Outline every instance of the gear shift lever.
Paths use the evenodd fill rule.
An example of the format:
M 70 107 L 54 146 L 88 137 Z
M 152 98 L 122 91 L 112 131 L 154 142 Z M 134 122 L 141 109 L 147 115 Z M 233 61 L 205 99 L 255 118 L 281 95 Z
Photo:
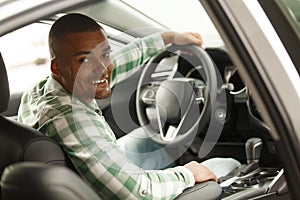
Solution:
M 259 168 L 259 162 L 263 144 L 262 140 L 259 138 L 251 138 L 246 141 L 245 148 L 246 154 L 247 164 L 242 165 L 230 173 L 222 179 L 220 180 L 219 178 L 220 186 L 223 187 L 227 187 L 240 178 Z
M 246 141 L 245 147 L 247 162 L 249 164 L 253 162 L 259 162 L 262 149 L 262 144 L 263 146 L 262 140 L 259 138 L 251 138 Z
M 247 161 L 247 165 L 240 171 L 240 175 L 244 175 L 258 168 L 259 168 L 259 162 L 263 144 L 261 139 L 259 138 L 251 138 L 246 141 L 245 148 Z

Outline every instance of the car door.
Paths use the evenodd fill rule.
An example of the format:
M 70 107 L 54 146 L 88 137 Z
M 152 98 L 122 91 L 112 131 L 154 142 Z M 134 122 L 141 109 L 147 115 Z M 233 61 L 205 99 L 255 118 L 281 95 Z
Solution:
M 250 89 L 253 98 L 269 128 L 280 158 L 281 163 L 283 164 L 288 185 L 291 197 L 296 200 L 300 195 L 299 187 L 300 181 L 300 128 L 299 124 L 300 116 L 297 110 L 300 106 L 299 55 L 300 47 L 299 42 L 299 30 L 298 19 L 299 1 L 270 1 L 266 0 L 254 1 L 242 1 L 219 0 L 215 1 L 201 0 L 201 2 L 214 22 L 232 56 L 233 61 L 240 71 L 242 77 Z

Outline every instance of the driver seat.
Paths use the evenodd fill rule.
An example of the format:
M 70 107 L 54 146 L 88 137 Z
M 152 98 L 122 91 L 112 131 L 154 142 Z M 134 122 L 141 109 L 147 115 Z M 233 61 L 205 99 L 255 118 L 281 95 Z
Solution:
M 20 123 L 10 118 L 4 116 L 0 114 L 0 177 L 5 169 L 4 168 L 11 164 L 16 162 L 29 161 L 37 161 L 45 163 L 48 165 L 68 165 L 66 157 L 61 148 L 55 141 L 36 130 L 30 127 Z M 0 91 L 1 95 L 0 102 L 0 113 L 2 113 L 7 110 L 9 102 L 10 96 L 8 79 L 4 62 L 0 52 Z

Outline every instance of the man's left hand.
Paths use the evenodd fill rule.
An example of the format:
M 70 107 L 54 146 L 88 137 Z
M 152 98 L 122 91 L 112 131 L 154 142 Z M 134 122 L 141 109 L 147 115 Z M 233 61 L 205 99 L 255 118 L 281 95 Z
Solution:
M 191 32 L 178 33 L 176 32 L 168 31 L 162 33 L 162 37 L 165 44 L 166 45 L 170 44 L 171 43 L 178 45 L 196 44 L 197 45 L 202 48 L 203 46 L 203 41 L 201 35 L 197 33 Z

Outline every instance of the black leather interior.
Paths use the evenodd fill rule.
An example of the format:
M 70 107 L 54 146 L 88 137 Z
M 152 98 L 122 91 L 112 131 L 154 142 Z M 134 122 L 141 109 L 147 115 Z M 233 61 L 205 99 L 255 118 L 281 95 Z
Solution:
M 183 193 L 178 196 L 177 196 L 176 200 L 194 200 L 198 199 L 205 200 L 211 200 L 218 199 L 220 196 L 222 192 L 222 189 L 219 184 L 213 181 L 206 181 L 208 182 L 198 183 L 194 185 L 194 186 L 183 191 Z
M 58 164 L 67 165 L 66 161 L 65 156 L 60 146 L 51 139 L 32 128 L 17 122 L 2 115 L 0 117 L 0 175 L 1 175 L 5 167 L 13 163 L 23 161 L 39 161 L 43 162 L 47 164 Z M 0 90 L 1 94 L 0 103 L 0 112 L 3 112 L 7 110 L 9 99 L 9 85 L 6 71 L 3 59 L 0 54 Z
M 5 65 L 2 57 L 0 53 L 0 114 L 1 112 L 0 119 L 0 177 L 2 174 L 4 169 L 11 164 L 19 162 L 28 161 L 37 161 L 42 162 L 47 165 L 69 165 L 68 159 L 66 159 L 65 155 L 62 150 L 60 146 L 53 140 L 34 129 L 2 115 L 7 110 L 9 103 L 10 94 L 9 89 L 9 84 Z M 0 197 L 1 200 L 1 194 Z
M 45 136 L 36 130 L 21 124 L 11 119 L 0 116 L 0 166 L 0 172 L 3 172 L 4 168 L 9 165 L 16 162 L 25 161 L 38 161 L 43 162 L 49 165 L 56 164 L 67 165 L 65 156 L 60 146 L 51 139 L 49 137 Z
M 1 113 L 7 110 L 9 102 L 9 95 L 10 97 L 9 86 L 8 79 L 6 69 L 1 53 L 0 54 L 0 88 L 1 95 L 0 102 L 0 113 Z
M 65 167 L 57 165 L 49 166 L 39 162 L 23 162 L 11 165 L 4 171 L 1 182 L 2 182 L 2 195 L 4 200 L 30 199 L 43 200 L 101 200 L 97 193 L 92 190 L 79 176 L 72 171 Z

